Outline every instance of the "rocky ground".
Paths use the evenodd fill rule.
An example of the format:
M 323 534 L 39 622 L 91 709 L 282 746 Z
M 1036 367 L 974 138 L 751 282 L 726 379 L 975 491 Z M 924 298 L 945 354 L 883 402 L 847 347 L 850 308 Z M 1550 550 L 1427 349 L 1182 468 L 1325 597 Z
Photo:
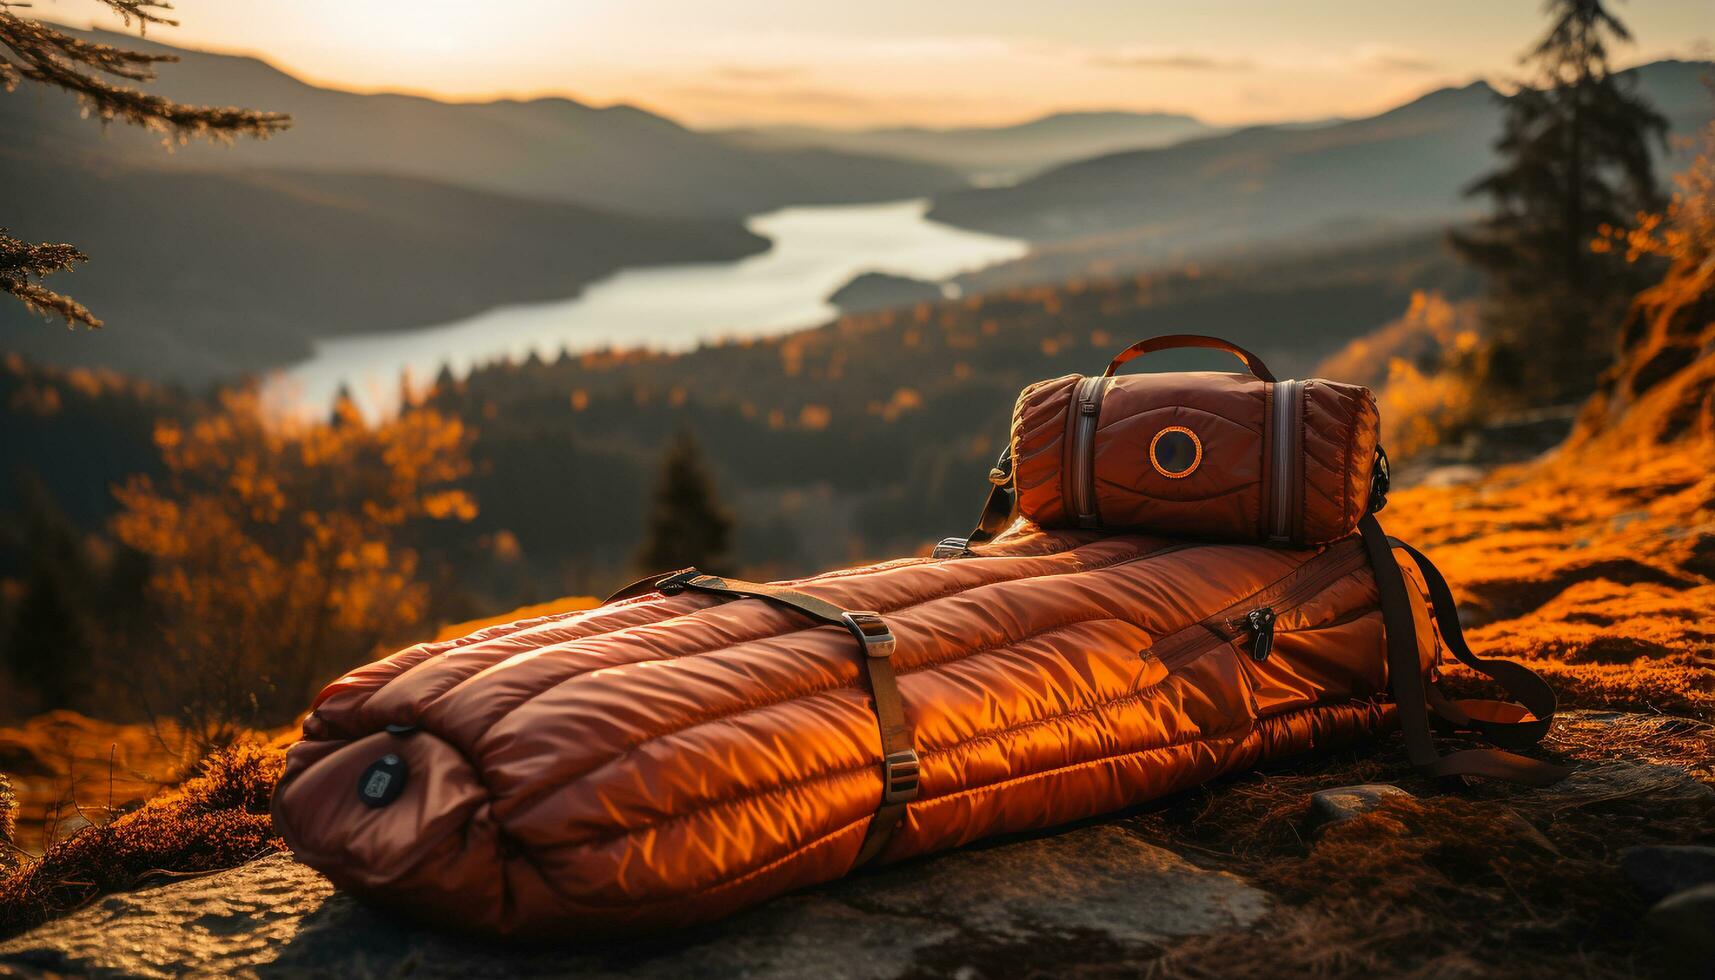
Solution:
M 1715 827 L 1715 790 L 1709 783 L 1715 732 L 1698 723 L 1616 712 L 1577 712 L 1564 723 L 1553 750 L 1581 767 L 1571 780 L 1543 791 L 1492 787 L 1449 798 L 1412 779 L 1340 789 L 1338 781 L 1399 774 L 1390 744 L 1295 771 L 1249 778 L 1106 821 L 913 861 L 777 900 L 729 921 L 642 945 L 576 949 L 507 950 L 414 928 L 336 892 L 321 876 L 280 853 L 238 867 L 100 898 L 79 911 L 0 945 L 0 974 L 24 976 L 401 976 L 469 979 L 506 976 L 990 977 L 1055 974 L 1224 976 L 1410 968 L 1428 975 L 1525 975 L 1554 971 L 1618 975 L 1676 968 L 1675 956 L 1712 956 L 1706 916 L 1714 915 L 1715 847 L 1660 848 L 1690 826 Z M 1595 887 L 1564 892 L 1555 879 L 1512 880 L 1563 863 Z M 1627 941 L 1580 933 L 1614 915 L 1635 920 Z M 1521 947 L 1504 962 L 1490 959 L 1496 939 Z M 1339 888 L 1325 882 L 1333 868 L 1345 881 Z

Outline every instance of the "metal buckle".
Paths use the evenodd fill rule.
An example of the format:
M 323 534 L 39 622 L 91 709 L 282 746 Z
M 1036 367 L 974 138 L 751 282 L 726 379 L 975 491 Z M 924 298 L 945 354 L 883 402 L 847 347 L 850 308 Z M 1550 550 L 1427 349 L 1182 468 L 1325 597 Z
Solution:
M 891 656 L 895 647 L 895 638 L 885 622 L 877 611 L 859 611 L 842 612 L 840 619 L 862 646 L 866 656 L 885 659 Z
M 658 580 L 654 584 L 654 588 L 662 594 L 668 596 L 676 595 L 685 591 L 691 581 L 702 575 L 695 567 L 680 570 Z
M 1391 466 L 1385 450 L 1378 444 L 1373 465 L 1368 508 L 1368 513 L 1377 513 L 1386 507 L 1387 495 L 1391 488 Z
M 934 547 L 931 553 L 931 559 L 945 559 L 965 557 L 970 554 L 968 538 L 960 537 L 947 537 L 938 542 Z
M 907 749 L 885 755 L 883 762 L 884 790 L 882 800 L 885 805 L 907 802 L 915 798 L 919 792 L 920 761 L 915 749 Z

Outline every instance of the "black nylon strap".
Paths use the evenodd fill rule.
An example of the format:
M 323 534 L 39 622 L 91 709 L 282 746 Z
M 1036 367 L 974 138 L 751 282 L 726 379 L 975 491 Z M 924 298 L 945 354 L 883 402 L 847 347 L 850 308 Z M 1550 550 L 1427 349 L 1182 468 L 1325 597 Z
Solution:
M 695 571 L 693 567 L 666 573 L 659 572 L 648 575 L 622 587 L 605 598 L 601 604 L 605 605 L 643 595 L 658 592 L 658 583 L 665 579 Z
M 815 621 L 844 628 L 859 642 L 880 735 L 883 780 L 881 801 L 870 822 L 853 868 L 863 865 L 880 853 L 903 817 L 907 804 L 919 794 L 920 764 L 890 658 L 895 646 L 895 638 L 880 615 L 869 611 L 851 611 L 805 593 L 772 584 L 751 582 L 700 573 L 693 568 L 652 579 L 646 590 L 672 595 L 689 589 L 731 598 L 753 598 L 788 607 Z M 639 585 L 635 583 L 615 595 L 624 598 Z
M 990 542 L 1013 522 L 1018 498 L 1013 483 L 1011 447 L 1007 446 L 989 475 L 991 488 L 981 511 L 977 525 L 966 539 L 969 544 Z
M 1570 773 L 1566 768 L 1496 749 L 1465 750 L 1442 756 L 1436 748 L 1429 721 L 1430 704 L 1455 705 L 1425 684 L 1418 657 L 1417 633 L 1411 598 L 1390 540 L 1371 513 L 1359 522 L 1359 530 L 1369 555 L 1384 617 L 1388 673 L 1410 761 L 1431 777 L 1479 775 L 1537 786 L 1553 784 Z M 1459 660 L 1499 682 L 1533 717 L 1528 721 L 1493 720 L 1480 723 L 1467 715 L 1468 727 L 1496 744 L 1518 747 L 1536 743 L 1547 732 L 1554 710 L 1554 693 L 1536 673 L 1516 663 L 1479 658 L 1472 654 L 1458 625 L 1456 607 L 1444 578 L 1419 551 L 1407 549 L 1424 574 L 1444 640 Z M 1495 712 L 1495 718 L 1524 717 L 1524 711 L 1509 705 L 1506 712 Z
M 1498 682 L 1531 717 L 1530 721 L 1498 719 L 1524 715 L 1509 703 L 1485 700 L 1447 700 L 1432 688 L 1431 703 L 1444 718 L 1459 727 L 1479 732 L 1488 741 L 1504 747 L 1521 747 L 1538 743 L 1549 731 L 1558 702 L 1552 687 L 1538 673 L 1512 661 L 1477 657 L 1470 649 L 1457 614 L 1456 602 L 1442 572 L 1420 551 L 1411 545 L 1395 541 L 1412 559 L 1423 576 L 1443 641 L 1460 663 Z

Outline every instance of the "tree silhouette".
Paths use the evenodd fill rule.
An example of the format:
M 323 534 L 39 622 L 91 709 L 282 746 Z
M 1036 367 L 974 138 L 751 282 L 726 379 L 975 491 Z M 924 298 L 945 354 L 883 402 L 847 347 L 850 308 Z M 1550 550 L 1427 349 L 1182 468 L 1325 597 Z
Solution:
M 88 113 L 105 122 L 117 119 L 183 142 L 191 138 L 227 140 L 240 135 L 264 138 L 289 126 L 287 115 L 232 107 L 190 106 L 104 79 L 145 82 L 155 78 L 154 65 L 179 60 L 173 55 L 135 51 L 82 39 L 34 19 L 22 17 L 12 12 L 29 4 L 0 0 L 0 89 L 10 92 L 25 80 L 74 93 Z M 30 310 L 61 317 L 71 326 L 101 327 L 103 323 L 81 304 L 42 285 L 39 280 L 89 258 L 71 244 L 46 242 L 33 244 L 12 237 L 0 226 L 0 291 L 20 299 Z M 141 34 L 152 24 L 177 25 L 161 12 L 172 8 L 161 0 L 98 0 L 119 15 L 126 27 L 136 23 Z
M 1599 0 L 1548 0 L 1551 29 L 1521 61 L 1535 67 L 1536 77 L 1505 100 L 1505 121 L 1496 148 L 1502 159 L 1501 167 L 1472 184 L 1467 194 L 1489 198 L 1492 214 L 1473 231 L 1452 236 L 1457 251 L 1487 274 L 1485 381 L 1493 394 L 1556 400 L 1585 393 L 1612 354 L 1612 338 L 1629 296 L 1644 284 L 1636 270 L 1591 246 L 1609 227 L 1629 225 L 1636 215 L 1660 206 L 1651 143 L 1665 144 L 1667 121 L 1610 69 L 1608 45 L 1632 40 L 1629 31 Z
M 665 452 L 647 524 L 646 538 L 638 556 L 638 564 L 646 573 L 694 566 L 705 571 L 721 571 L 728 557 L 734 520 L 719 503 L 694 436 L 682 429 Z

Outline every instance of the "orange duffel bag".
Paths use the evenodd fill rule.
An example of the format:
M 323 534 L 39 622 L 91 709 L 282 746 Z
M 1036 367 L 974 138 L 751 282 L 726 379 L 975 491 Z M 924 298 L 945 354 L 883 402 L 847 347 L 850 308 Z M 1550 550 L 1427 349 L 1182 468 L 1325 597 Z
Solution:
M 994 488 L 972 540 L 986 540 L 1020 514 L 1040 526 L 1149 531 L 1203 539 L 1252 541 L 1303 546 L 1322 544 L 1350 535 L 1373 504 L 1372 489 L 1387 482 L 1387 459 L 1379 444 L 1379 413 L 1368 388 L 1321 379 L 1278 380 L 1256 355 L 1226 341 L 1201 335 L 1168 335 L 1139 342 L 1116 354 L 1102 375 L 1070 375 L 1026 386 L 1015 405 L 1008 445 L 991 476 Z M 1115 376 L 1117 368 L 1146 354 L 1181 348 L 1219 349 L 1238 357 L 1249 373 L 1179 372 Z
M 1347 743 L 1399 724 L 1413 762 L 1432 775 L 1480 774 L 1542 784 L 1563 775 L 1557 767 L 1493 748 L 1438 754 L 1428 717 L 1515 748 L 1541 739 L 1555 710 L 1552 690 L 1520 665 L 1476 658 L 1465 646 L 1450 592 L 1431 564 L 1364 516 L 1355 535 L 1301 550 L 1075 529 L 1043 530 L 1023 519 L 985 543 L 770 585 L 684 571 L 637 584 L 598 608 L 490 628 L 457 640 L 419 645 L 338 679 L 318 696 L 274 796 L 275 824 L 298 858 L 354 892 L 447 927 L 493 935 L 591 939 L 712 919 L 788 890 L 836 878 L 859 866 L 958 846 L 989 835 L 1043 828 L 1126 807 L 1297 752 Z M 1448 700 L 1431 681 L 1444 652 L 1500 682 L 1519 703 Z

